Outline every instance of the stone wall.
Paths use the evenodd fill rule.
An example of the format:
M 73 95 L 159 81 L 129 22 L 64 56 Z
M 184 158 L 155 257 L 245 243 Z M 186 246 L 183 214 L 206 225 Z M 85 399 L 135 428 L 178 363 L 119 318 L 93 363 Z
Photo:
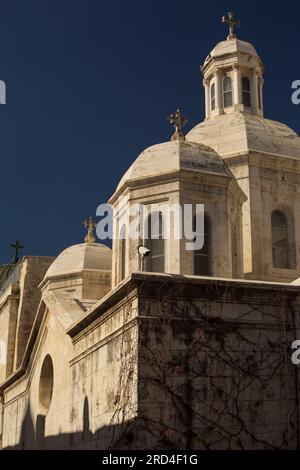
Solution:
M 70 337 L 65 331 L 55 313 L 46 309 L 25 371 L 22 377 L 16 379 L 2 389 L 4 399 L 2 433 L 2 444 L 4 448 L 40 449 L 47 448 L 73 449 L 107 447 L 117 439 L 120 424 L 123 433 L 127 423 L 137 416 L 137 324 L 134 319 L 137 314 L 137 301 L 134 292 L 109 308 L 105 305 L 97 321 L 86 329 L 81 329 L 72 342 Z M 49 410 L 45 410 L 41 402 L 41 371 L 45 358 L 49 354 L 52 360 L 54 373 L 53 392 Z
M 130 279 L 102 300 L 66 332 L 53 312 L 45 311 L 24 373 L 0 388 L 3 399 L 3 447 L 17 448 L 108 449 L 144 448 L 149 449 L 235 449 L 296 448 L 299 443 L 299 369 L 291 363 L 291 345 L 295 338 L 300 338 L 298 286 L 248 281 L 221 280 L 188 276 L 133 273 Z M 39 391 L 42 366 L 47 355 L 52 356 L 54 375 L 53 394 L 49 410 L 44 412 Z
M 16 333 L 15 356 L 14 367 L 19 368 L 25 349 L 32 327 L 41 296 L 41 291 L 37 288 L 53 260 L 51 257 L 25 257 L 20 267 L 20 277 L 19 281 L 20 297 L 20 302 L 19 306 Z
M 296 448 L 299 443 L 299 403 L 298 398 L 300 379 L 299 369 L 291 363 L 291 345 L 295 338 L 300 338 L 299 319 L 299 298 L 297 292 L 286 287 L 260 283 L 246 283 L 190 280 L 180 282 L 146 283 L 140 295 L 139 313 L 141 318 L 139 360 L 139 414 L 141 431 L 147 448 L 208 449 L 249 449 Z

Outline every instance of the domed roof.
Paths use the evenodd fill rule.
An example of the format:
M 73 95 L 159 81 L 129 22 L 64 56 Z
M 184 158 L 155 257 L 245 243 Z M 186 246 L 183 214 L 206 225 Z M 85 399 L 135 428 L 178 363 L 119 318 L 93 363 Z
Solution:
M 225 54 L 230 54 L 238 52 L 249 53 L 247 54 L 259 56 L 258 55 L 254 47 L 251 43 L 236 38 L 232 38 L 219 42 L 210 53 L 210 56 L 215 58 L 216 57 L 221 56 Z
M 253 45 L 250 43 L 236 38 L 232 38 L 220 42 L 217 44 L 206 58 L 201 68 L 201 69 L 205 76 L 210 75 L 215 71 L 219 63 L 222 70 L 225 66 L 229 67 L 236 63 L 247 68 L 256 68 L 261 75 L 264 71 L 264 67 L 262 61 Z
M 117 192 L 128 181 L 152 177 L 164 174 L 168 174 L 180 170 L 184 170 L 203 171 L 211 173 L 225 174 L 232 177 L 231 173 L 218 154 L 210 147 L 199 143 L 177 140 L 175 140 L 151 146 L 143 151 L 123 176 L 117 188 Z
M 61 276 L 81 272 L 84 270 L 92 270 L 111 271 L 112 267 L 111 260 L 111 249 L 103 244 L 97 243 L 83 243 L 68 247 L 56 258 L 47 271 L 44 279 L 51 277 Z
M 242 152 L 254 151 L 289 157 L 300 158 L 300 138 L 294 131 L 284 124 L 255 115 L 247 113 L 236 112 L 231 114 L 224 114 L 205 121 L 195 126 L 186 136 L 187 140 L 194 142 L 201 142 L 212 147 L 217 152 L 222 156 L 228 156 Z

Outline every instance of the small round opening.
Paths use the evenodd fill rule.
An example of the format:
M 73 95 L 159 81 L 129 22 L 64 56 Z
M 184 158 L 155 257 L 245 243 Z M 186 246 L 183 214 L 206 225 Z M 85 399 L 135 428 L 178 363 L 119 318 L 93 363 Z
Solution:
M 43 408 L 44 413 L 47 413 L 50 407 L 53 392 L 54 376 L 53 362 L 50 356 L 51 355 L 47 355 L 44 360 L 41 370 L 40 380 L 39 387 L 39 394 L 40 402 Z

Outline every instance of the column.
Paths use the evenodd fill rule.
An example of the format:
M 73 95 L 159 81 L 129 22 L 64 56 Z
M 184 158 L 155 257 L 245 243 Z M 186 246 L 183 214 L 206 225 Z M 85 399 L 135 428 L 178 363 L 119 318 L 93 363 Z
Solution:
M 263 115 L 263 88 L 264 80 L 262 76 L 260 76 L 259 79 L 259 90 L 258 88 L 260 95 L 260 103 L 261 107 L 260 108 L 260 113 L 262 117 Z
M 217 70 L 214 75 L 215 79 L 216 89 L 216 106 L 217 114 L 223 114 L 223 109 L 222 90 L 222 86 L 221 71 L 219 70 Z
M 209 118 L 210 116 L 210 87 L 209 89 L 210 82 L 208 79 L 204 79 L 203 81 L 203 85 L 205 88 L 205 114 L 206 118 Z
M 241 76 L 240 69 L 238 64 L 234 64 L 233 67 L 233 103 L 234 105 L 238 105 L 242 103 L 241 96 Z
M 253 70 L 252 73 L 252 81 L 251 100 L 252 110 L 254 114 L 258 114 L 259 113 L 258 94 L 258 81 L 257 72 L 254 68 Z

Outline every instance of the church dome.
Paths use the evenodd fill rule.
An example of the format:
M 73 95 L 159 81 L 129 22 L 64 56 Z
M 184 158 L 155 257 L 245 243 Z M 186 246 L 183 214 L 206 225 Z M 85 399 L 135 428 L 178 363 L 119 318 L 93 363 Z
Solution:
M 123 176 L 117 188 L 117 192 L 128 182 L 172 173 L 181 170 L 188 170 L 222 174 L 232 177 L 231 173 L 218 154 L 212 148 L 200 143 L 189 142 L 184 140 L 175 140 L 154 145 L 143 151 Z
M 56 258 L 47 271 L 44 279 L 67 275 L 76 273 L 80 273 L 85 270 L 94 271 L 111 271 L 112 267 L 111 260 L 111 249 L 103 244 L 97 243 L 84 243 L 71 246 L 66 249 Z
M 202 142 L 211 147 L 222 156 L 253 151 L 288 157 L 300 158 L 300 137 L 290 128 L 282 123 L 247 113 L 236 112 L 232 114 L 224 114 L 205 121 L 197 125 L 188 133 L 186 137 L 189 141 L 196 142 Z
M 219 42 L 210 53 L 208 57 L 206 58 L 205 62 L 211 58 L 215 58 L 223 56 L 229 54 L 235 54 L 239 52 L 248 54 L 254 56 L 258 56 L 256 50 L 252 44 L 248 42 L 236 38 L 232 38 Z

